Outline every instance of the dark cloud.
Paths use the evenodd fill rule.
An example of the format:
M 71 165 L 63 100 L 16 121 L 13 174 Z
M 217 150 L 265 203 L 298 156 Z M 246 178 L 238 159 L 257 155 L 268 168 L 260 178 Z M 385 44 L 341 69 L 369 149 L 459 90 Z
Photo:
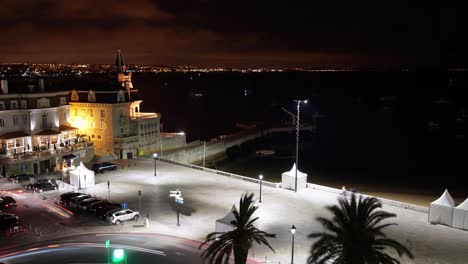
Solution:
M 0 62 L 15 61 L 82 63 L 105 63 L 110 62 L 115 49 L 123 49 L 128 62 L 133 63 L 250 66 L 373 67 L 411 66 L 426 67 L 444 67 L 448 65 L 466 65 L 467 59 L 465 30 L 466 20 L 459 3 L 444 3 L 437 1 L 404 0 L 384 1 L 279 1 L 159 0 L 112 1 L 108 0 L 34 0 L 1 0 L 0 19 L 2 37 L 0 39 Z

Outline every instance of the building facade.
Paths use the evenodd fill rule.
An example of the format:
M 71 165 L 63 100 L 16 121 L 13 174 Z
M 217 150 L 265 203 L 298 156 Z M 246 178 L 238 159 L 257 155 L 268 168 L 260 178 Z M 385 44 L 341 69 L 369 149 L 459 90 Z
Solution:
M 7 80 L 1 80 L 2 92 L 0 96 L 0 174 L 4 176 L 17 173 L 31 173 L 36 174 L 61 170 L 70 165 L 70 157 L 80 157 L 86 159 L 86 156 L 92 156 L 92 145 L 78 137 L 77 128 L 70 126 L 70 108 L 67 91 L 58 91 L 52 92 L 44 90 L 44 81 L 40 78 L 37 85 L 28 85 L 27 90 L 9 93 Z
M 115 67 L 116 73 L 116 78 L 112 84 L 90 84 L 91 89 L 87 90 L 77 89 L 72 90 L 70 94 L 70 104 L 71 124 L 75 127 L 79 128 L 78 133 L 94 143 L 96 153 L 101 155 L 114 154 L 119 158 L 124 159 L 132 158 L 136 156 L 149 154 L 156 150 L 158 146 L 160 134 L 160 114 L 154 113 L 144 113 L 140 111 L 140 105 L 142 102 L 138 90 L 133 88 L 131 81 L 131 73 L 127 72 L 121 53 L 118 50 Z

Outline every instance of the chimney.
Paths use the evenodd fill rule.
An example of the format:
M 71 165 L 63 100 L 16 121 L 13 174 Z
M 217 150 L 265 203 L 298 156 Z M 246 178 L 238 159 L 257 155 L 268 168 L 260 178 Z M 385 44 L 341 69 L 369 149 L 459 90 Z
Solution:
M 1 89 L 3 94 L 8 94 L 8 80 L 1 80 Z
M 44 92 L 45 87 L 44 86 L 44 78 L 43 80 L 42 78 L 38 80 L 38 86 L 40 91 L 43 92 Z

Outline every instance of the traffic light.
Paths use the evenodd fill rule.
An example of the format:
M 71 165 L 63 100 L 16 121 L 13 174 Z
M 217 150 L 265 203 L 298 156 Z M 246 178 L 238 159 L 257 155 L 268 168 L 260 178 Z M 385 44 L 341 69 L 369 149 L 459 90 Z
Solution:
M 112 263 L 124 263 L 126 258 L 126 254 L 125 249 L 116 248 L 118 249 L 114 249 L 112 255 Z
M 141 196 L 141 190 L 138 190 L 138 195 Z

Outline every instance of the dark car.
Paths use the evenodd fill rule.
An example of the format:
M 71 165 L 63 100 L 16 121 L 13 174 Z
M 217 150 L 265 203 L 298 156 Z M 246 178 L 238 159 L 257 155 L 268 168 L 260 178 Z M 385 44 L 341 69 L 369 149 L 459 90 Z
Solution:
M 25 189 L 29 190 L 33 190 L 35 186 L 39 185 L 43 183 L 48 182 L 58 186 L 58 183 L 57 185 L 56 180 L 52 179 L 39 179 L 34 182 L 34 184 L 29 184 L 24 186 Z
M 36 192 L 40 192 L 41 193 L 45 191 L 56 190 L 58 189 L 58 185 L 50 182 L 42 182 L 44 183 L 36 184 L 35 184 L 33 188 Z
M 108 162 L 105 162 L 101 163 L 95 164 L 92 166 L 92 170 L 96 173 L 103 173 L 106 171 L 112 171 L 117 169 L 117 167 L 115 164 Z
M 19 230 L 21 226 L 20 220 L 18 218 L 14 217 L 6 217 L 4 218 L 0 218 L 0 230 L 6 230 L 12 228 L 17 229 Z
M 17 205 L 17 203 L 12 197 L 8 196 L 2 196 L 4 197 L 0 197 L 0 209 L 7 209 L 12 207 L 16 207 Z
M 8 177 L 8 181 L 12 183 L 15 183 L 26 184 L 30 183 L 33 178 L 34 180 L 34 176 L 29 174 L 14 174 L 16 175 L 11 175 Z
M 71 198 L 81 195 L 86 195 L 82 193 L 72 192 L 66 192 L 68 193 L 61 194 L 59 198 L 58 202 L 60 205 L 67 206 Z
M 79 195 L 81 196 L 76 196 L 70 199 L 68 203 L 68 207 L 73 208 L 77 208 L 79 203 L 82 201 L 86 199 L 93 198 L 89 195 Z
M 9 213 L 1 212 L 0 213 L 0 221 L 1 219 L 10 218 L 14 218 L 19 219 L 19 217 L 17 215 Z
M 97 210 L 104 207 L 109 206 L 115 205 L 114 204 L 110 202 L 105 200 L 101 200 L 101 201 L 91 204 L 87 210 L 92 213 L 96 213 Z
M 78 203 L 78 209 L 81 210 L 87 210 L 90 205 L 96 202 L 101 201 L 97 198 L 87 198 L 89 199 L 85 199 Z
M 120 208 L 122 206 L 113 204 L 114 205 L 110 205 L 102 207 L 96 210 L 96 214 L 95 215 L 100 218 L 105 218 L 106 214 L 110 211 Z

